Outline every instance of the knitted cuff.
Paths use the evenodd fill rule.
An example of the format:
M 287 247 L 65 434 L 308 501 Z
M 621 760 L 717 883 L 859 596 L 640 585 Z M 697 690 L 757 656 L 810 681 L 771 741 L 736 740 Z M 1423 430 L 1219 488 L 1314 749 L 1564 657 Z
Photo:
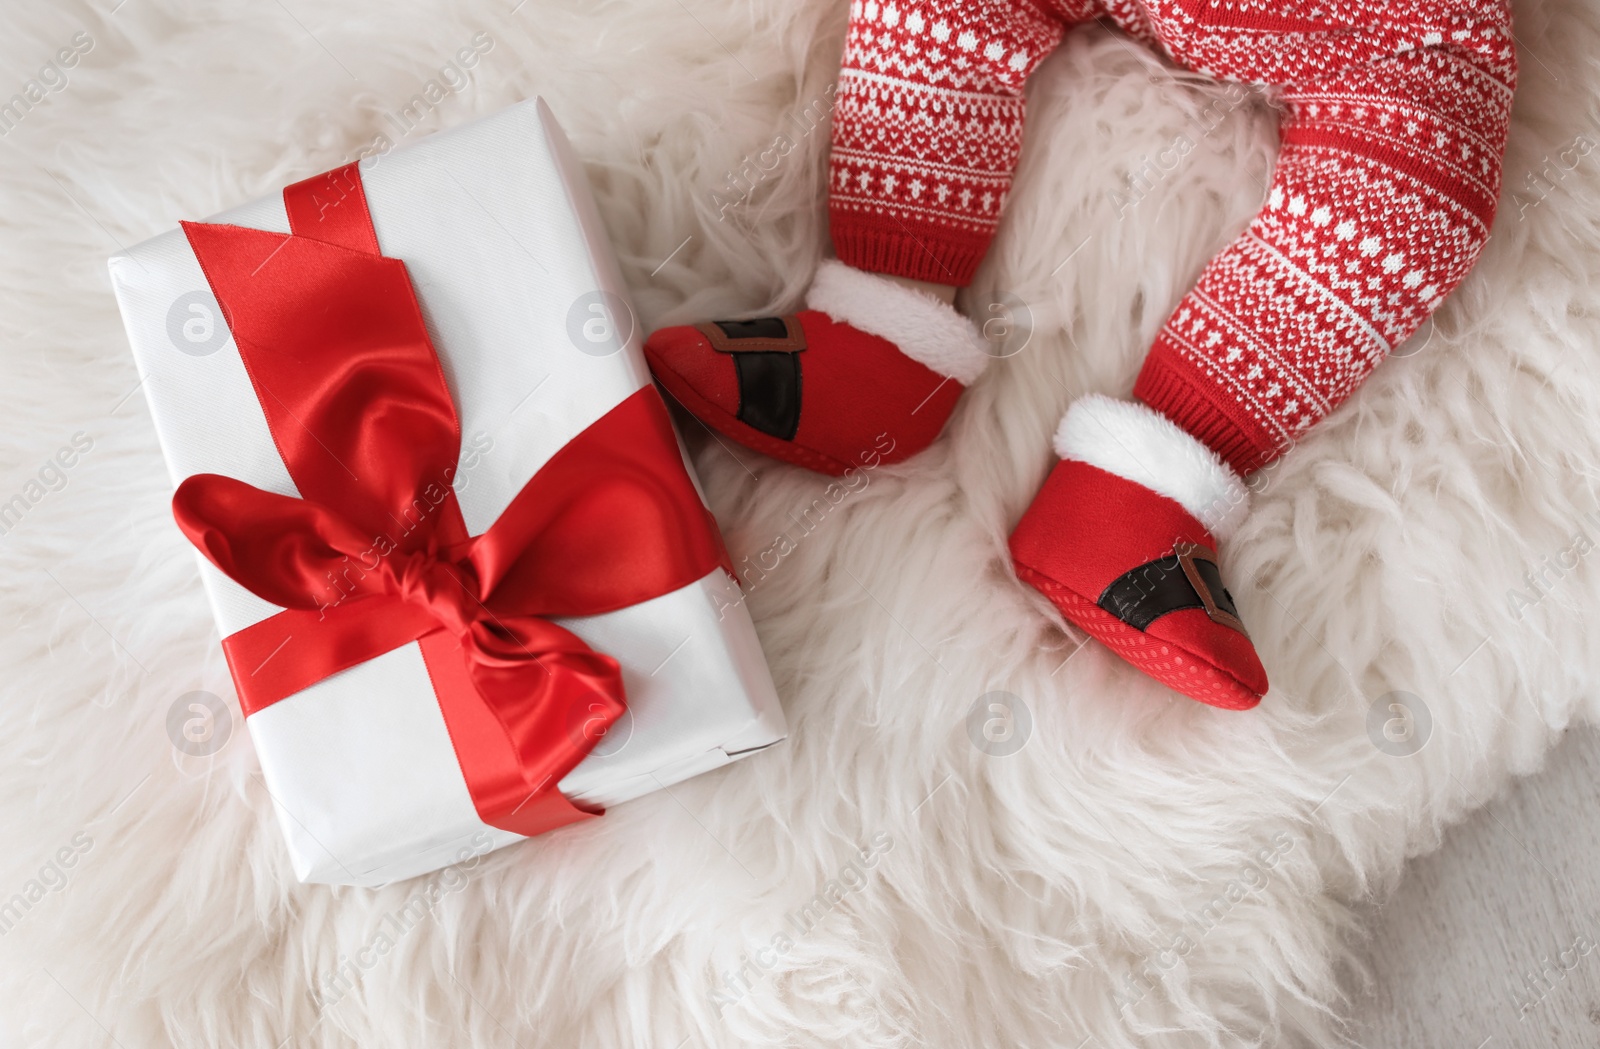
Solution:
M 1220 456 L 1241 477 L 1261 468 L 1278 458 L 1287 448 L 1251 418 L 1246 408 L 1230 398 L 1159 336 L 1147 357 L 1133 390 L 1134 397 L 1151 407 Z
M 894 219 L 830 205 L 830 230 L 836 254 L 842 262 L 861 270 L 939 284 L 963 287 L 971 283 L 993 237 L 993 232 L 962 231 L 945 226 L 903 222 Z

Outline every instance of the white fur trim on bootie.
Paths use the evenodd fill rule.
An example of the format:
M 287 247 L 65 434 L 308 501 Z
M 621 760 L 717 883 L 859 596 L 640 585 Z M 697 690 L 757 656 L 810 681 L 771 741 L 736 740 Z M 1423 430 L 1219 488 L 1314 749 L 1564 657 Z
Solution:
M 1218 542 L 1225 542 L 1248 514 L 1248 490 L 1239 475 L 1206 446 L 1158 412 L 1142 404 L 1091 393 L 1074 402 L 1063 417 L 1052 442 L 1060 458 L 1080 461 L 1144 486 L 1175 501 L 1193 514 Z
M 968 386 L 979 377 L 990 360 L 987 343 L 976 326 L 952 307 L 931 296 L 882 277 L 829 258 L 820 264 L 807 298 L 807 306 L 841 322 L 894 343 L 907 356 L 938 373 Z

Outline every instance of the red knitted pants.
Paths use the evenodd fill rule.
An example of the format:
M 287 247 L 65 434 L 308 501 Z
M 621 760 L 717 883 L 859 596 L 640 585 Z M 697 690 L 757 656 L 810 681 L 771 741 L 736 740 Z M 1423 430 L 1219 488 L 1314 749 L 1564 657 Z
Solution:
M 1467 273 L 1486 240 L 1496 205 L 1516 66 L 1507 8 L 1501 0 L 1230 0 L 853 0 L 834 123 L 830 202 L 831 230 L 840 259 L 861 269 L 953 285 L 968 284 L 994 233 L 1020 151 L 1026 78 L 1073 24 L 1102 18 L 1191 69 L 1226 80 L 1273 85 L 1284 104 L 1281 145 L 1267 202 L 1248 228 L 1210 262 L 1158 334 L 1133 392 L 1214 449 L 1243 474 L 1268 463 L 1347 397 L 1392 348 L 1409 336 Z

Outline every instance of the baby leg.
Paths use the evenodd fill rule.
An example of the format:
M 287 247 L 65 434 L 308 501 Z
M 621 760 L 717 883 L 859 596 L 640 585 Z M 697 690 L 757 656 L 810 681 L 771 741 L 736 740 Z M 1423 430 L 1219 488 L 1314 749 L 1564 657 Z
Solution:
M 951 307 L 954 287 L 968 285 L 993 236 L 1021 149 L 1025 78 L 1060 41 L 1064 14 L 1038 0 L 853 0 L 833 120 L 829 202 L 831 230 L 838 259 L 822 262 L 802 311 L 785 317 L 665 329 L 653 334 L 644 348 L 658 382 L 703 422 L 744 445 L 810 469 L 839 474 L 865 463 L 895 462 L 919 451 L 938 437 L 963 388 L 979 376 L 991 357 L 977 327 Z
M 1020 155 L 1025 105 L 1023 88 L 1028 75 L 1058 44 L 1065 28 L 1060 17 L 1027 0 L 985 3 L 968 0 L 925 0 L 900 4 L 855 0 L 840 75 L 830 160 L 829 226 L 840 261 L 865 271 L 960 287 L 969 284 L 993 237 Z
M 1381 25 L 1319 39 L 1296 39 L 1232 63 L 1241 75 L 1296 74 L 1283 83 L 1282 145 L 1266 204 L 1247 230 L 1213 260 L 1161 330 L 1136 385 L 1134 395 L 1209 446 L 1240 474 L 1269 463 L 1342 402 L 1398 344 L 1411 335 L 1470 270 L 1486 240 L 1497 201 L 1515 71 L 1514 52 L 1503 8 L 1494 4 L 1483 16 L 1459 15 L 1436 23 Z M 1376 51 L 1364 60 L 1340 62 L 1341 53 Z M 1226 54 L 1207 54 L 1212 63 L 1227 62 Z
M 1506 9 L 1498 2 L 1431 16 L 1414 3 L 1320 6 L 1314 16 L 1296 3 L 1214 5 L 1121 3 L 1112 17 L 1192 68 L 1238 80 L 1281 85 L 1286 112 L 1280 152 L 1266 202 L 1248 229 L 1212 260 L 1161 330 L 1134 388 L 1140 403 L 1090 395 L 1070 406 L 1054 438 L 1060 461 L 1011 538 L 1017 576 L 1045 594 L 1071 620 L 1150 675 L 1200 700 L 1224 707 L 1251 707 L 1267 689 L 1266 677 L 1220 575 L 1216 551 L 1246 514 L 1242 475 L 1269 463 L 1346 398 L 1393 348 L 1413 332 L 1469 270 L 1487 239 L 1495 208 L 1516 66 Z

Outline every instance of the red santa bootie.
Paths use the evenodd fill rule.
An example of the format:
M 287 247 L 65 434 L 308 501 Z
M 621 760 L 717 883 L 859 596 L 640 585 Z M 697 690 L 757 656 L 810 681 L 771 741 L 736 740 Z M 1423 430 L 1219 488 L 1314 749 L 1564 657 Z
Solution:
M 990 358 L 984 338 L 972 322 L 938 299 L 877 275 L 829 259 L 821 264 L 807 297 L 807 309 L 794 315 L 666 328 L 651 334 L 644 347 L 650 367 L 659 384 L 700 421 L 747 447 L 818 472 L 839 475 L 856 466 L 900 461 L 927 447 L 939 435 L 963 389 L 979 376 Z
M 1141 404 L 1091 394 L 1072 404 L 1055 434 L 1054 447 L 1061 459 L 1011 535 L 1010 547 L 1017 576 L 1046 595 L 1067 618 L 1144 673 L 1201 702 L 1232 710 L 1254 707 L 1269 688 L 1266 675 L 1217 568 L 1217 539 L 1226 540 L 1246 514 L 1248 493 L 1240 477 L 1210 449 L 1156 411 Z

